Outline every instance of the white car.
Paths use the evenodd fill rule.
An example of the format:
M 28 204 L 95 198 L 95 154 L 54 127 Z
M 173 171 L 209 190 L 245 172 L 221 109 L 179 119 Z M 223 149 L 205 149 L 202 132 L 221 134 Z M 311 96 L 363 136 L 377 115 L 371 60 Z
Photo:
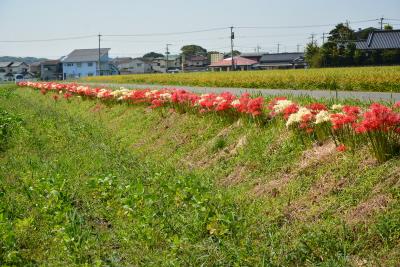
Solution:
M 23 74 L 15 74 L 14 77 L 15 83 L 21 82 L 24 81 L 34 81 L 37 79 L 32 79 L 24 78 Z

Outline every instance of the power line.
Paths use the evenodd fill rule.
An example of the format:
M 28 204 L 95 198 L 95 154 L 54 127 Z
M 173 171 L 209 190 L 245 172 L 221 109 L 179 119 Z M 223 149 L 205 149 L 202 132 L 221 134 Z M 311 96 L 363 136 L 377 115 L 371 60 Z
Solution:
M 82 39 L 86 39 L 90 38 L 97 37 L 97 35 L 85 35 L 87 36 L 82 36 L 66 37 L 62 38 L 46 39 L 42 39 L 24 40 L 0 40 L 0 42 L 5 43 L 19 43 L 38 42 L 43 42 L 58 41 L 73 40 Z
M 104 36 L 124 37 L 135 36 L 159 36 L 176 35 L 189 34 L 205 32 L 217 31 L 229 29 L 229 27 L 221 27 L 219 28 L 213 28 L 201 30 L 189 31 L 176 32 L 160 33 L 154 33 L 136 34 L 104 34 Z
M 234 28 L 241 29 L 276 29 L 295 28 L 293 29 L 300 28 L 307 28 L 326 27 L 335 26 L 338 24 L 337 23 L 333 24 L 322 24 L 302 25 L 294 25 L 274 26 L 239 26 Z M 368 20 L 348 21 L 350 23 L 359 23 L 370 22 L 380 20 L 378 19 L 370 19 Z

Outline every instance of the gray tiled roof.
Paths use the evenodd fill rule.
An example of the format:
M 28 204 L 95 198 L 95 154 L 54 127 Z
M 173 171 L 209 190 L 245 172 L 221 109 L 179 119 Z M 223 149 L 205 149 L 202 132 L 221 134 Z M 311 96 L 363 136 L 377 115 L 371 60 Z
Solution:
M 91 62 L 98 61 L 98 49 L 75 49 L 62 61 L 65 62 Z M 101 57 L 102 57 L 107 54 L 110 49 L 111 48 L 102 48 L 101 47 L 100 52 Z
M 261 57 L 260 62 L 261 63 L 284 62 L 292 62 L 297 59 L 304 57 L 304 53 L 278 53 L 280 54 L 274 53 L 276 54 L 265 54 Z
M 245 53 L 241 53 L 240 56 L 245 57 L 260 57 L 264 55 L 265 54 L 267 53 L 263 52 L 259 52 L 261 53 L 253 52 L 243 52 Z
M 0 62 L 0 67 L 4 67 L 2 68 L 7 67 L 8 67 L 14 62 Z
M 370 33 L 367 40 L 365 41 L 360 41 L 356 42 L 356 48 L 359 49 L 365 50 L 386 49 L 400 49 L 400 30 L 391 30 L 389 31 L 375 31 Z
M 14 63 L 10 66 L 15 67 L 17 67 L 23 65 L 28 65 L 24 62 L 12 62 Z

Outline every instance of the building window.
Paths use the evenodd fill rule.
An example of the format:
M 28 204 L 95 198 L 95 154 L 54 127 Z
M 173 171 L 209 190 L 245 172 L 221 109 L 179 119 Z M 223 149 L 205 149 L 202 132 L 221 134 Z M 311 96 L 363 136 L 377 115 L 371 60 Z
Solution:
M 88 64 L 88 67 L 92 67 L 93 65 L 92 61 L 91 63 L 90 61 Z
M 68 67 L 72 67 L 73 65 L 73 63 L 68 63 L 66 64 Z
M 88 73 L 88 76 L 93 76 L 93 73 Z
M 141 63 L 137 63 L 137 67 L 142 67 L 143 64 Z
M 77 63 L 77 67 L 81 67 L 83 65 L 81 63 Z

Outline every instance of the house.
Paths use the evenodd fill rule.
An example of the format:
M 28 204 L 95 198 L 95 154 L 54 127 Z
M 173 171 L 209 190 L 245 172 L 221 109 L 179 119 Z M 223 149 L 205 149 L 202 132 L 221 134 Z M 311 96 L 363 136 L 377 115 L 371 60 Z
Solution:
M 281 53 L 265 54 L 260 58 L 260 62 L 255 67 L 255 68 L 260 69 L 286 69 L 301 68 L 305 68 L 306 66 L 305 58 L 304 57 L 304 53 L 294 52 L 292 53 Z
M 29 67 L 25 62 L 0 62 L 0 80 L 3 81 L 14 81 L 15 79 L 15 75 L 19 74 L 22 75 L 22 78 L 27 79 L 33 78 L 35 76 L 28 71 Z
M 196 55 L 188 58 L 186 58 L 184 63 L 185 67 L 204 67 L 208 65 L 208 60 L 206 56 Z
M 13 75 L 12 76 L 11 66 L 13 62 L 0 62 L 0 81 L 12 81 Z M 11 74 L 11 78 L 10 76 Z
M 367 40 L 364 40 L 355 42 L 356 46 L 356 49 L 366 51 L 380 50 L 395 49 L 400 49 L 400 30 L 379 30 L 369 33 Z
M 178 55 L 169 55 L 168 58 L 168 63 L 167 61 L 167 57 L 162 57 L 154 58 L 151 63 L 153 71 L 155 72 L 164 73 L 168 71 L 166 70 L 176 70 L 181 68 L 181 57 Z
M 63 75 L 63 79 L 84 77 L 88 76 L 107 75 L 111 75 L 118 74 L 118 71 L 115 66 L 113 66 L 108 55 L 110 48 L 100 48 L 100 69 L 98 65 L 99 57 L 99 49 L 76 49 L 72 51 L 69 55 L 62 59 Z
M 183 59 L 182 66 L 182 70 L 186 72 L 193 72 L 202 71 L 206 71 L 207 69 L 208 63 L 209 65 L 208 59 L 206 56 L 198 55 L 194 55 L 187 58 L 186 59 L 183 55 L 182 57 Z
M 40 70 L 41 76 L 40 74 L 41 79 L 46 81 L 51 80 L 62 80 L 63 78 L 63 69 L 61 60 L 47 60 L 40 63 L 41 72 Z
M 40 77 L 41 67 L 41 62 L 36 62 L 29 64 L 29 72 L 35 76 L 36 77 Z
M 133 74 L 148 73 L 152 73 L 153 71 L 152 67 L 151 60 L 144 58 L 117 58 L 113 60 L 114 65 L 117 67 L 120 74 Z
M 242 56 L 235 56 L 234 58 L 233 56 L 234 69 L 237 70 L 251 70 L 253 65 L 257 64 L 257 61 L 241 57 Z M 231 58 L 226 58 L 214 63 L 210 64 L 209 67 L 212 71 L 231 71 L 232 69 L 232 58 L 230 57 Z
M 217 52 L 214 52 L 210 53 L 210 64 L 212 64 L 222 60 L 223 58 L 224 60 L 224 54 L 222 53 Z
M 11 66 L 12 73 L 15 74 L 21 74 L 28 73 L 29 67 L 27 63 L 23 62 L 13 62 Z
M 244 53 L 240 54 L 241 57 L 257 61 L 258 62 L 260 62 L 261 57 L 266 53 L 260 53 L 256 52 L 252 53 L 251 52 L 249 53 Z

